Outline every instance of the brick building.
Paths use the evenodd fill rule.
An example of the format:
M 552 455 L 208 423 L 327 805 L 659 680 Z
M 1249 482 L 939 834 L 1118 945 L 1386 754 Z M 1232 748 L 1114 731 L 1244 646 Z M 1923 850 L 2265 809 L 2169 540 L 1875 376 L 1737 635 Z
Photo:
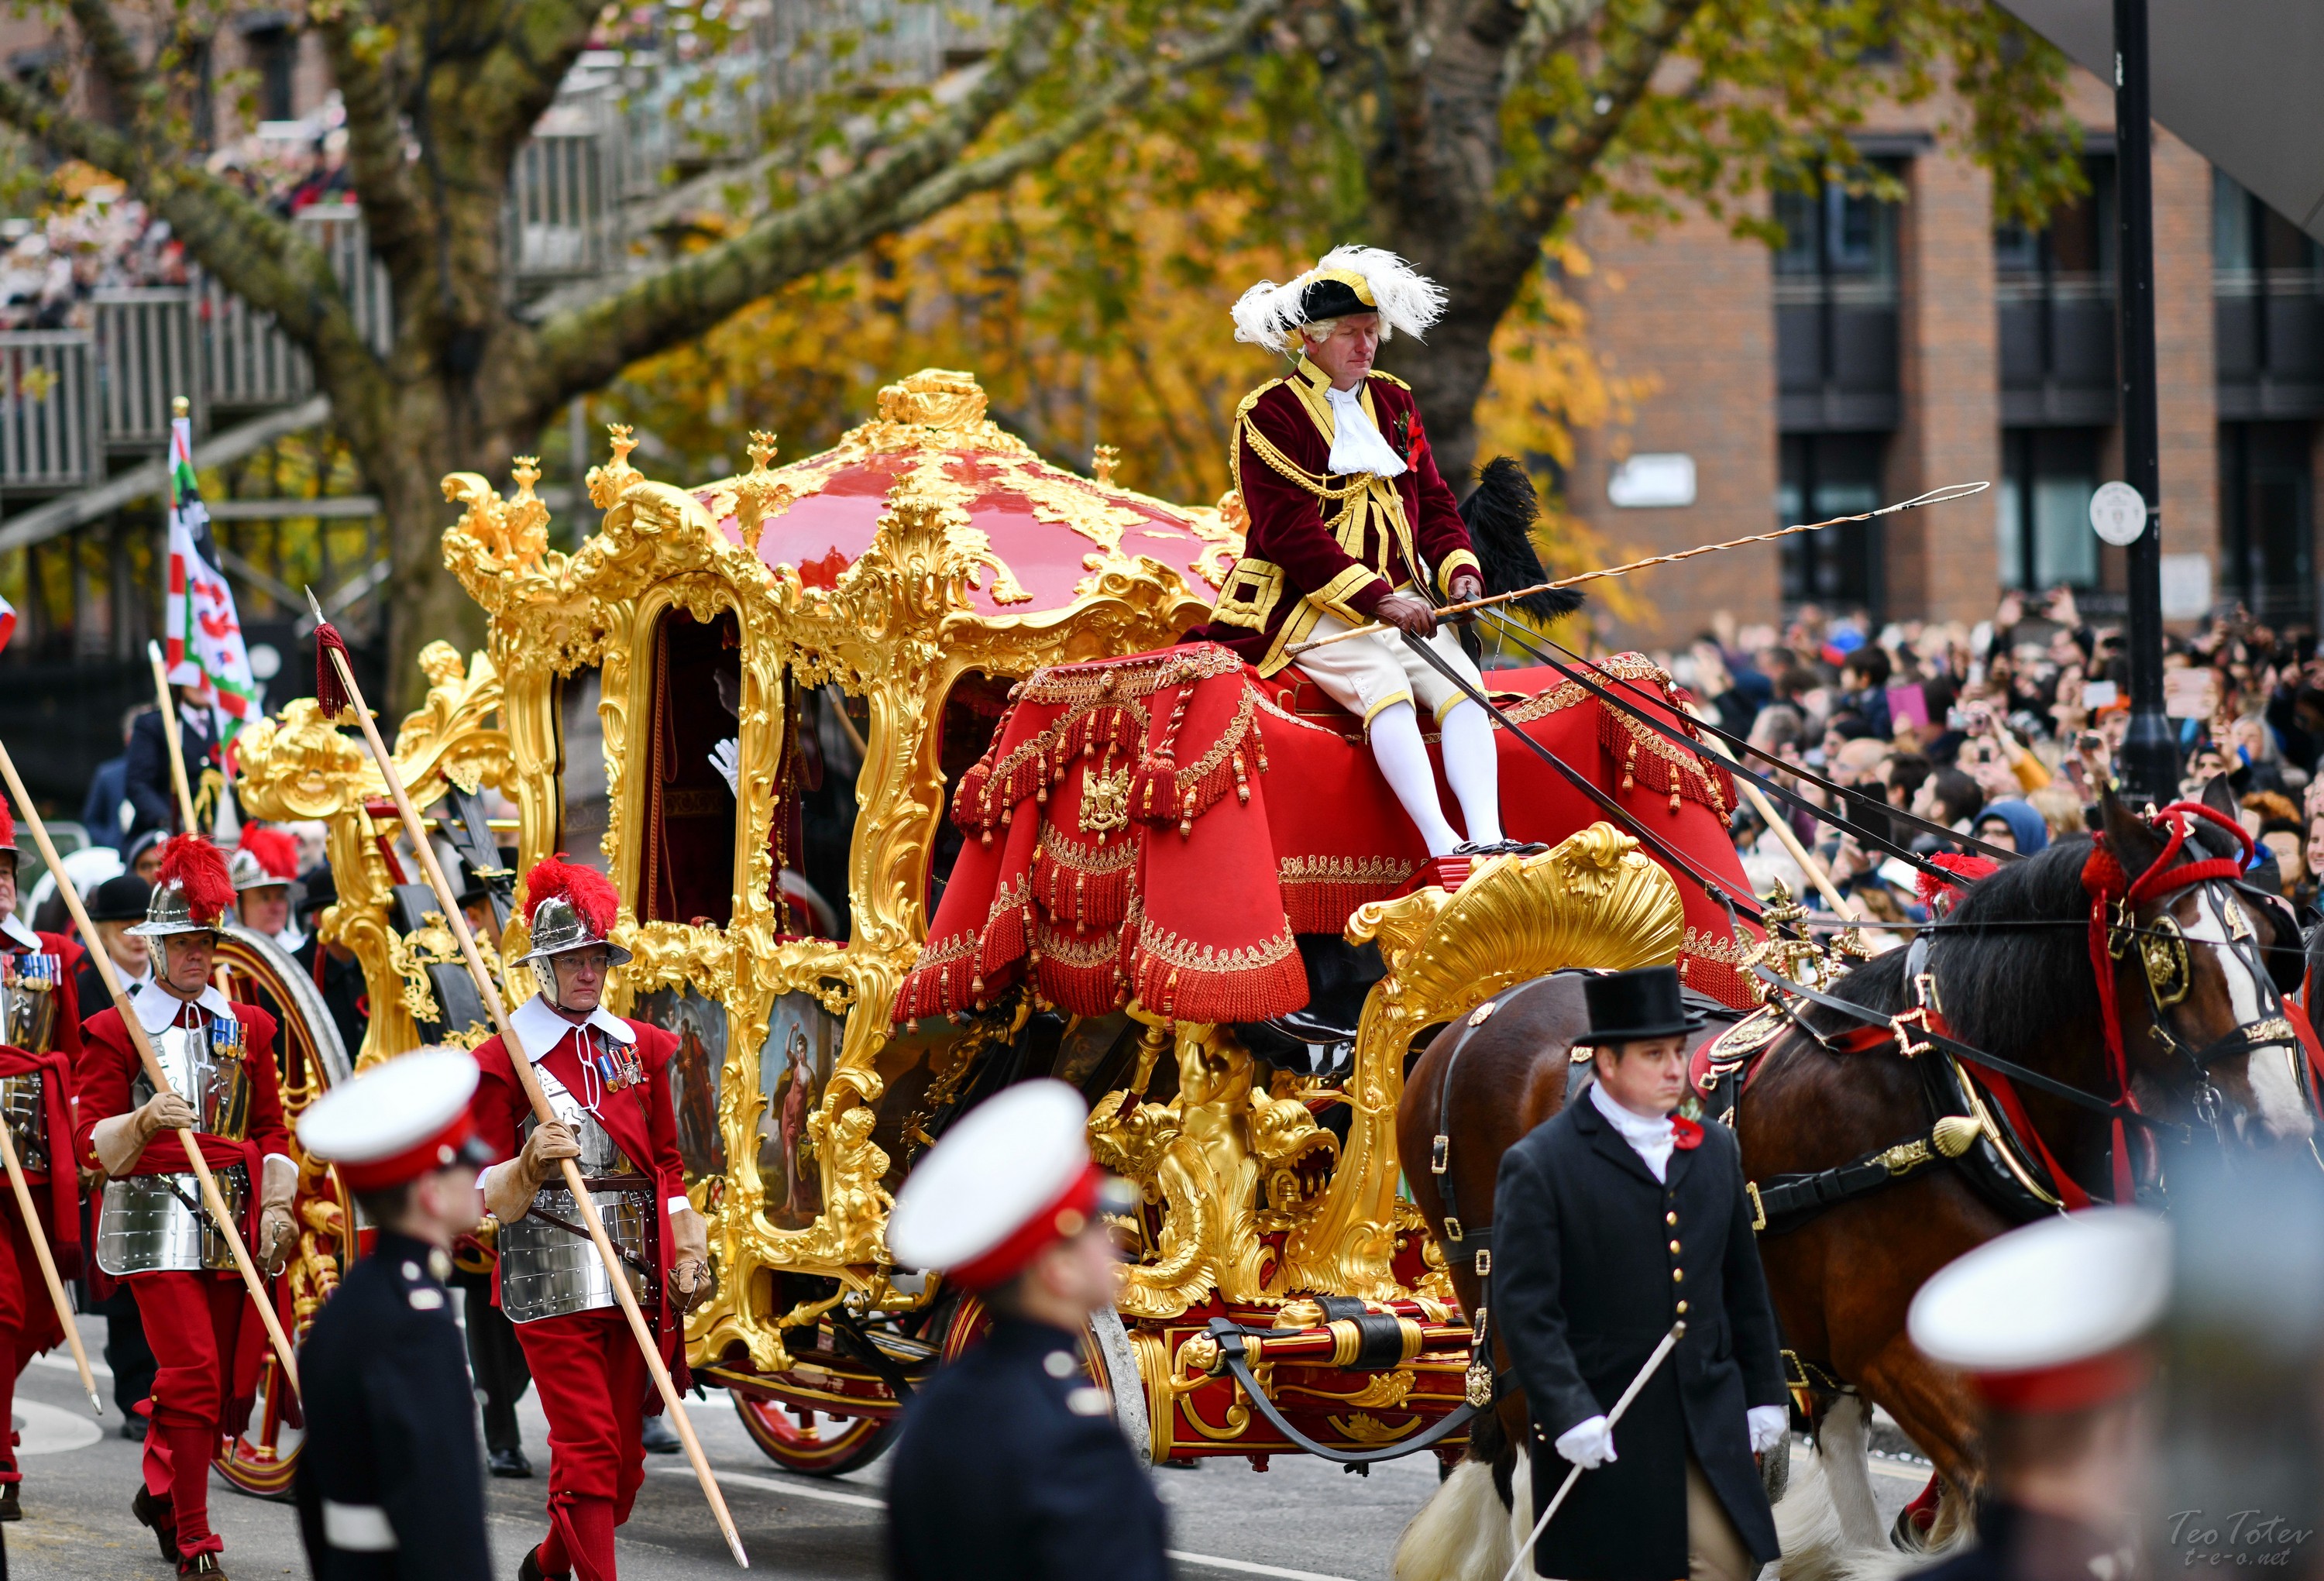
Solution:
M 1592 344 L 1614 373 L 1648 382 L 1629 423 L 1582 435 L 1568 501 L 1627 557 L 1845 513 L 1954 482 L 1991 479 L 1994 491 L 1973 501 L 1671 566 L 1640 580 L 1652 614 L 1606 636 L 1656 647 L 1686 640 L 1722 608 L 1748 623 L 1811 602 L 1888 619 L 1986 619 L 2004 589 L 2074 586 L 2084 611 L 2102 616 L 2124 608 L 2124 554 L 2100 544 L 2087 524 L 2089 492 L 2122 470 L 2116 381 L 2112 99 L 2100 81 L 2077 68 L 2068 103 L 2084 124 L 2089 196 L 2034 234 L 1994 225 L 1989 173 L 1936 141 L 1942 103 L 1899 110 L 1858 142 L 1903 183 L 1904 200 L 1887 204 L 1840 188 L 1775 198 L 1787 244 L 1775 251 L 1698 215 L 1644 237 L 1602 208 L 1586 214 L 1578 234 L 1598 268 L 1571 287 L 1590 312 Z M 2324 277 L 2318 245 L 2159 126 L 2153 153 L 2165 616 L 2180 622 L 2238 602 L 2280 624 L 2317 619 L 2313 501 L 2324 392 Z

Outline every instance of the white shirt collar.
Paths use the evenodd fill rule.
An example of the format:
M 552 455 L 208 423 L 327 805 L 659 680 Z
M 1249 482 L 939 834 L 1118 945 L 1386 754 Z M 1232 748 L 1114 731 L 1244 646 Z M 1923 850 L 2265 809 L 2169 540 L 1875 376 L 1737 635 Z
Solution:
M 306 935 L 294 924 L 289 924 L 273 936 L 273 942 L 286 952 L 295 952 L 306 942 Z
M 1325 385 L 1325 396 L 1334 417 L 1334 433 L 1326 471 L 1335 475 L 1367 473 L 1391 479 L 1409 470 L 1405 463 L 1387 443 L 1371 418 L 1364 409 L 1361 388 L 1345 391 Z
M 31 951 L 41 952 L 45 947 L 36 933 L 12 911 L 5 919 L 0 919 L 0 934 L 4 934 L 10 941 Z
M 576 1025 L 553 1008 L 543 997 L 536 996 L 521 1004 L 510 1016 L 511 1025 L 531 1062 L 538 1063 L 556 1049 Z M 618 1042 L 626 1044 L 635 1042 L 635 1033 L 625 1022 L 613 1016 L 601 1006 L 593 1011 L 583 1025 L 594 1027 Z
M 1591 1081 L 1589 1094 L 1595 1107 L 1641 1158 L 1658 1182 L 1665 1181 L 1669 1159 L 1674 1145 L 1675 1133 L 1668 1117 L 1650 1117 L 1637 1115 L 1606 1095 L 1600 1081 Z
M 158 1034 L 176 1022 L 186 1002 L 155 985 L 150 978 L 137 986 L 131 997 L 131 1004 L 142 1026 L 150 1034 Z M 195 1003 L 214 1017 L 230 1022 L 235 1019 L 229 1003 L 214 985 L 207 985 Z

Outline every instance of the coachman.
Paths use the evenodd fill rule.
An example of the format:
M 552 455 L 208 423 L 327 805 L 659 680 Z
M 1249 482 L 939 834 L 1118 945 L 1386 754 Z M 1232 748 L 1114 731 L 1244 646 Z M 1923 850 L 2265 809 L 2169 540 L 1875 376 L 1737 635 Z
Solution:
M 509 1017 L 557 1120 L 537 1121 L 498 1035 L 476 1048 L 475 1132 L 501 1160 L 480 1179 L 499 1254 L 495 1300 L 515 1328 L 549 1423 L 549 1534 L 521 1562 L 522 1581 L 578 1575 L 585 1581 L 613 1581 L 613 1530 L 626 1520 L 644 1475 L 641 1420 L 661 1401 L 558 1166 L 574 1158 L 679 1390 L 687 1387 L 682 1319 L 712 1293 L 705 1223 L 686 1197 L 668 1070 L 678 1038 L 653 1025 L 615 1017 L 600 1005 L 610 968 L 630 961 L 631 952 L 609 942 L 620 903 L 604 876 L 557 857 L 539 862 L 526 877 L 530 950 L 510 965 L 530 963 L 540 991 Z
M 222 1432 L 239 1429 L 250 1400 L 236 1396 L 235 1378 L 255 1373 L 236 1360 L 264 1345 L 225 1236 L 212 1227 L 178 1132 L 190 1126 L 226 1202 L 267 1273 L 277 1273 L 296 1236 L 290 1209 L 297 1178 L 278 1094 L 273 1017 L 260 1007 L 229 1001 L 210 981 L 217 935 L 235 898 L 225 856 L 204 837 L 186 833 L 167 841 L 144 923 L 131 931 L 149 941 L 153 973 L 128 999 L 173 1090 L 158 1096 L 144 1073 L 119 1010 L 107 1007 L 86 1023 L 78 1074 L 77 1156 L 107 1175 L 97 1233 L 98 1267 L 130 1285 L 158 1364 L 141 1484 L 132 1509 L 182 1576 L 222 1576 L 222 1540 L 207 1521 L 209 1466 Z

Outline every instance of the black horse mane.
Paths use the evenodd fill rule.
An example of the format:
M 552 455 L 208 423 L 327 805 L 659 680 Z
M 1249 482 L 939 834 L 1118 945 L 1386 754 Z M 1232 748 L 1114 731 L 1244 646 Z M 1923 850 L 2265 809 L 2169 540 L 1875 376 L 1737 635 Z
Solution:
M 2036 1046 L 2095 1025 L 2100 1011 L 2088 946 L 2089 898 L 2080 878 L 2090 845 L 2087 837 L 2074 835 L 1968 886 L 1966 896 L 1931 934 L 1930 963 L 1943 1012 L 1955 1037 L 1994 1051 Z M 1835 996 L 1886 1013 L 1903 1009 L 1912 1001 L 1904 970 L 1908 951 L 1898 948 L 1849 971 L 1831 989 Z M 1833 1030 L 1844 1018 L 1821 1011 L 1812 1018 L 1820 1030 Z

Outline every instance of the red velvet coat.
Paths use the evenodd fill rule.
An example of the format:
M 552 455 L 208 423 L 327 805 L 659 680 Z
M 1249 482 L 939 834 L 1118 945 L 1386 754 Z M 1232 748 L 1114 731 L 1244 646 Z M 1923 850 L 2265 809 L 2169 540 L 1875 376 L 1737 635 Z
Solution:
M 1327 611 L 1352 625 L 1368 621 L 1388 593 L 1427 584 L 1446 598 L 1452 575 L 1479 567 L 1452 493 L 1437 469 L 1413 394 L 1400 380 L 1377 372 L 1366 379 L 1362 398 L 1387 443 L 1406 464 L 1407 471 L 1365 492 L 1361 474 L 1326 474 L 1331 448 L 1326 376 L 1304 359 L 1291 374 L 1254 391 L 1239 409 L 1232 457 L 1237 487 L 1249 517 L 1244 556 L 1228 577 L 1210 624 L 1187 635 L 1229 646 L 1268 676 L 1290 662 L 1283 649 L 1306 639 L 1319 613 Z
M 682 1365 L 682 1323 L 668 1299 L 672 1247 L 668 1203 L 687 1193 L 669 1082 L 669 1065 L 679 1042 L 675 1034 L 650 1024 L 629 1020 L 646 1080 L 619 1091 L 604 1094 L 592 1113 L 624 1154 L 654 1180 L 659 1268 L 659 1301 L 645 1309 L 662 1342 L 665 1362 L 678 1374 Z M 520 1125 L 532 1112 L 503 1040 L 495 1034 L 475 1050 L 481 1079 L 471 1108 L 478 1135 L 501 1159 L 512 1158 L 521 1149 Z M 539 1063 L 578 1098 L 585 1089 L 574 1035 L 569 1031 Z M 498 1281 L 493 1282 L 493 1301 L 499 1303 Z

